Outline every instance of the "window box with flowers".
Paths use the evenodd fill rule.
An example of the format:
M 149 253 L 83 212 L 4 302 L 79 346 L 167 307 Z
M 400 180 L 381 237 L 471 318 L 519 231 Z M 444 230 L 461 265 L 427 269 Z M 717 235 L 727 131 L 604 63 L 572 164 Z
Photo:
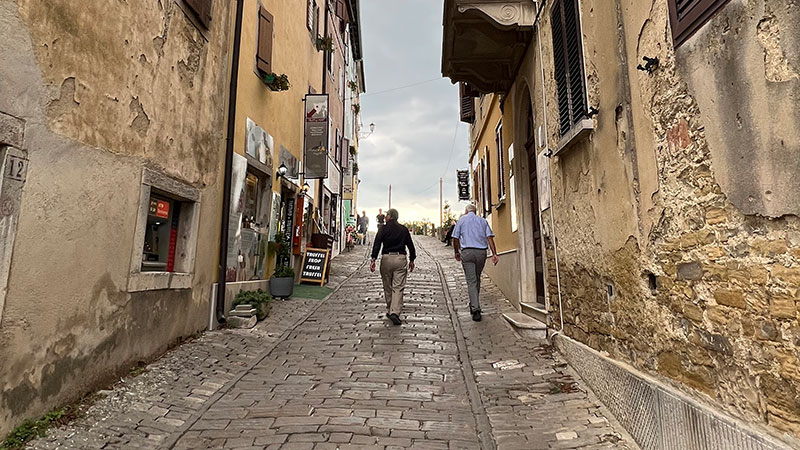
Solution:
M 288 76 L 284 74 L 278 75 L 274 73 L 269 73 L 264 76 L 263 80 L 267 87 L 273 91 L 285 91 L 290 89 L 291 85 L 289 81 Z

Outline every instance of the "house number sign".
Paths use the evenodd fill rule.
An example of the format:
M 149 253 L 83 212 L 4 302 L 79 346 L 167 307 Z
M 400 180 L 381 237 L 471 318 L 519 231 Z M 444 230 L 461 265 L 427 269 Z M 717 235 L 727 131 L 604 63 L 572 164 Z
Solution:
M 28 164 L 28 160 L 26 159 L 8 154 L 6 158 L 5 178 L 7 178 L 23 182 L 25 181 Z

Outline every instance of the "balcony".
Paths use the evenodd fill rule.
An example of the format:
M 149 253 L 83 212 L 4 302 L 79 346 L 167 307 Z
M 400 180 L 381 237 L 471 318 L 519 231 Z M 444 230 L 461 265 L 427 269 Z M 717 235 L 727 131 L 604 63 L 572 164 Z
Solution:
M 465 82 L 481 93 L 506 93 L 510 88 L 516 76 L 517 69 L 531 40 L 536 13 L 536 4 L 531 0 L 445 0 L 442 69 L 443 76 L 448 77 L 454 82 Z

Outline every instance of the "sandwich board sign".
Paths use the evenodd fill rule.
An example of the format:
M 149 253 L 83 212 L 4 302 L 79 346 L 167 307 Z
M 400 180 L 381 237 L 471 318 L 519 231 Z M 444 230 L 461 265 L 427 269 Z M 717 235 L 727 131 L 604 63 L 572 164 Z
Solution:
M 329 249 L 321 249 L 307 248 L 304 257 L 301 271 L 300 282 L 319 283 L 322 287 L 325 283 L 325 278 L 327 271 L 329 253 Z

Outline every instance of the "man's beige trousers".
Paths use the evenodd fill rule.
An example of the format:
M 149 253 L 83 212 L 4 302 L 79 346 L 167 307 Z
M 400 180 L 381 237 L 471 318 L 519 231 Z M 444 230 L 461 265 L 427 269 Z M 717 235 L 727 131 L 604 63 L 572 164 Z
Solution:
M 388 313 L 400 315 L 403 307 L 403 298 L 408 270 L 408 264 L 406 255 L 398 254 L 386 254 L 381 257 L 380 266 L 380 272 L 383 284 Z

